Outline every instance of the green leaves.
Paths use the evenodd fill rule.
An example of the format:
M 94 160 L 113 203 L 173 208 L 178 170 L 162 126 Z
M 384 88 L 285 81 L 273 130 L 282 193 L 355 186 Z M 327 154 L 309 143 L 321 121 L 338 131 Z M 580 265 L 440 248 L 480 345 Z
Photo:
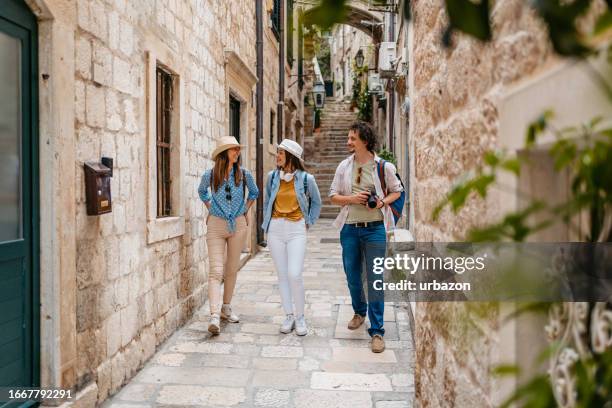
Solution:
M 533 378 L 527 383 L 518 388 L 511 398 L 510 398 L 501 405 L 500 408 L 506 408 L 514 406 L 519 406 L 525 408 L 555 408 L 557 407 L 551 385 L 547 375 L 538 375 Z
M 577 407 L 583 408 L 592 407 L 605 407 L 609 405 L 612 400 L 612 348 L 609 348 L 602 353 L 595 353 L 591 357 L 578 360 L 573 367 L 575 375 L 577 394 Z
M 463 207 L 468 197 L 473 193 L 477 193 L 480 197 L 484 198 L 487 192 L 487 188 L 497 179 L 493 174 L 480 174 L 456 185 L 441 203 L 437 205 L 433 212 L 433 219 L 437 220 L 441 211 L 448 205 L 450 205 L 453 212 L 456 213 Z
M 488 0 L 482 0 L 479 2 L 475 2 L 468 0 L 445 0 L 446 8 L 450 23 L 450 29 L 456 29 L 472 36 L 482 41 L 487 41 L 491 39 L 491 31 L 489 19 L 489 4 Z
M 358 102 L 358 119 L 363 121 L 370 122 L 372 118 L 372 98 L 366 86 L 362 91 L 359 97 Z
M 543 133 L 546 129 L 550 120 L 554 117 L 554 113 L 550 110 L 546 110 L 533 122 L 528 126 L 525 143 L 527 148 L 531 147 L 535 144 L 537 137 Z
M 546 26 L 550 40 L 555 50 L 559 55 L 571 57 L 584 57 L 590 55 L 593 51 L 589 45 L 590 38 L 579 32 L 576 26 L 576 21 L 586 13 L 594 0 L 576 0 L 572 1 L 558 0 L 534 0 L 530 3 Z M 451 35 L 454 30 L 460 31 L 482 41 L 489 41 L 492 37 L 490 17 L 490 5 L 488 0 L 445 0 L 445 6 L 449 21 L 449 26 L 443 37 L 443 42 L 446 46 L 451 44 Z M 304 22 L 307 26 L 315 25 L 323 29 L 328 29 L 333 25 L 345 22 L 349 11 L 347 6 L 348 0 L 320 0 L 319 4 L 306 14 Z M 608 11 L 598 19 L 593 35 L 599 35 L 611 28 L 612 22 L 612 0 L 606 0 Z M 400 8 L 406 21 L 411 20 L 411 0 L 404 0 Z M 375 5 L 387 3 L 380 0 L 374 0 Z
M 348 9 L 346 5 L 347 0 L 320 0 L 320 3 L 305 15 L 304 24 L 308 26 L 315 25 L 325 30 L 336 24 L 340 24 L 345 21 L 348 13 Z
M 377 152 L 377 155 L 381 158 L 388 162 L 395 164 L 393 165 L 397 165 L 397 161 L 395 155 L 390 151 L 385 148 L 387 147 L 383 147 L 380 151 Z
M 574 56 L 583 57 L 592 52 L 576 29 L 576 20 L 584 14 L 589 8 L 592 0 L 576 0 L 572 2 L 568 2 L 559 0 L 535 0 L 532 4 L 540 16 L 547 25 L 550 39 L 556 52 L 561 55 L 566 56 Z
M 525 209 L 507 214 L 499 223 L 488 226 L 484 228 L 473 228 L 468 232 L 467 237 L 468 241 L 473 242 L 490 242 L 507 241 L 522 242 L 531 234 L 549 226 L 551 222 L 547 221 L 535 224 L 529 220 L 531 216 L 544 210 L 545 204 L 541 202 L 534 202 Z
M 610 29 L 612 29 L 612 9 L 608 9 L 604 14 L 599 17 L 596 23 L 594 30 L 594 34 L 596 35 L 600 35 L 604 33 Z
M 607 407 L 612 399 L 612 347 L 601 353 L 594 353 L 589 356 L 582 356 L 570 367 L 576 387 L 576 408 Z M 534 377 L 525 384 L 516 389 L 513 394 L 499 407 L 506 408 L 513 406 L 536 408 L 557 407 L 548 375 L 542 374 Z M 502 377 L 519 375 L 522 370 L 518 366 L 508 365 L 499 365 L 492 370 L 492 374 Z M 553 342 L 536 359 L 537 363 L 541 364 L 560 352 L 561 348 L 559 343 Z
M 587 232 L 581 231 L 582 239 L 589 241 L 612 241 L 612 228 L 604 222 L 612 210 L 612 129 L 602 118 L 597 117 L 580 126 L 568 127 L 558 130 L 550 123 L 553 116 L 552 111 L 546 111 L 528 126 L 525 150 L 536 149 L 537 138 L 546 130 L 550 130 L 557 140 L 549 147 L 548 153 L 557 173 L 564 172 L 570 176 L 570 195 L 566 201 L 555 205 L 526 198 L 530 204 L 524 209 L 507 214 L 498 222 L 482 228 L 473 228 L 467 234 L 467 239 L 474 242 L 493 241 L 523 241 L 530 235 L 555 224 L 564 223 L 571 227 L 575 218 L 584 213 L 589 214 L 589 227 Z M 457 183 L 433 211 L 433 219 L 437 220 L 442 210 L 448 205 L 455 214 L 465 205 L 469 197 L 474 194 L 485 198 L 489 188 L 496 182 L 499 171 L 506 171 L 518 176 L 522 165 L 528 160 L 529 154 L 516 157 L 509 157 L 504 152 L 490 151 L 483 155 L 483 164 Z
M 508 156 L 505 152 L 499 151 L 486 151 L 483 156 L 484 165 L 476 169 L 474 173 L 465 175 L 452 189 L 442 202 L 439 203 L 434 210 L 432 216 L 434 220 L 438 220 L 440 212 L 449 204 L 454 214 L 457 213 L 465 204 L 466 200 L 474 193 L 482 198 L 486 197 L 489 187 L 495 183 L 497 179 L 497 171 L 500 169 L 510 172 L 515 175 L 519 175 L 521 164 L 517 158 Z

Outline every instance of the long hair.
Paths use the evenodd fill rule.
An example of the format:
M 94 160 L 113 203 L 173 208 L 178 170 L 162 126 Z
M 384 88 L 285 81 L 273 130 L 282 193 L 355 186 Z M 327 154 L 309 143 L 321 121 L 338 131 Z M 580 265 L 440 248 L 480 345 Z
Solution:
M 225 150 L 217 155 L 213 169 L 212 174 L 212 189 L 214 193 L 220 186 L 225 178 L 225 174 L 229 161 L 227 150 Z M 235 186 L 239 186 L 242 178 L 242 171 L 240 171 L 241 159 L 241 154 L 238 158 L 237 162 L 233 164 Z
M 306 171 L 304 166 L 300 160 L 295 156 L 287 151 L 283 149 L 285 152 L 285 164 L 282 166 L 278 166 L 276 167 L 280 170 L 284 165 L 288 165 L 295 170 L 297 170 Z

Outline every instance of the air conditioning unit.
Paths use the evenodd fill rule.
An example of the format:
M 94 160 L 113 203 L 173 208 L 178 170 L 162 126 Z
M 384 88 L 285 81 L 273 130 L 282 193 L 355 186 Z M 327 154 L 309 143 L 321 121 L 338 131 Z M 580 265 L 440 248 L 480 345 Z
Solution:
M 388 78 L 393 77 L 396 73 L 396 63 L 397 59 L 396 52 L 396 42 L 381 42 L 379 50 L 379 61 L 378 71 L 381 78 Z
M 369 93 L 374 95 L 378 95 L 383 94 L 384 90 L 382 82 L 378 73 L 369 73 L 368 78 L 368 89 Z

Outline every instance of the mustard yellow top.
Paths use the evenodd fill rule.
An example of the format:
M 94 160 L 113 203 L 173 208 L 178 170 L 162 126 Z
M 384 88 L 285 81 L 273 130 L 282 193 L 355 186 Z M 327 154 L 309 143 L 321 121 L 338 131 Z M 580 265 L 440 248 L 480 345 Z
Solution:
M 297 221 L 303 218 L 303 214 L 301 211 L 294 188 L 294 180 L 288 181 L 281 180 L 278 192 L 276 196 L 273 208 L 272 218 L 285 218 L 291 221 Z

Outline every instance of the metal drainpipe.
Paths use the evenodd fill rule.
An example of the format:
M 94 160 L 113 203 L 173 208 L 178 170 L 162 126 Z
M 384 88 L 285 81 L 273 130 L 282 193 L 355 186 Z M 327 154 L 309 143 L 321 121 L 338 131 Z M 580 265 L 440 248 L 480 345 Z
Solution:
M 342 64 L 342 97 L 343 99 L 346 94 L 346 80 L 347 82 L 346 73 L 345 48 L 345 33 L 344 26 L 341 26 L 342 34 L 342 54 L 341 58 Z M 331 58 L 330 56 L 330 60 L 331 62 Z
M 394 133 L 395 99 L 395 80 L 391 78 L 391 88 L 389 96 L 389 127 L 388 125 L 389 133 L 389 150 L 394 153 Z M 388 15 L 389 19 L 389 32 L 388 34 L 390 43 L 391 42 L 395 41 L 395 18 L 394 14 L 390 12 Z
M 284 27 L 285 23 L 284 10 L 284 6 L 285 0 L 281 0 L 279 3 L 279 75 L 279 98 L 277 106 L 277 138 L 283 138 L 283 115 L 284 117 L 285 71 L 284 67 L 285 61 L 285 48 Z
M 260 244 L 264 242 L 264 233 L 261 226 L 263 222 L 263 187 L 264 183 L 263 150 L 263 120 L 264 114 L 263 110 L 264 104 L 264 86 L 263 63 L 264 59 L 263 52 L 263 0 L 256 0 L 256 73 L 258 81 L 256 87 L 256 183 L 260 189 L 260 193 L 257 199 L 256 217 L 257 223 L 257 243 Z

